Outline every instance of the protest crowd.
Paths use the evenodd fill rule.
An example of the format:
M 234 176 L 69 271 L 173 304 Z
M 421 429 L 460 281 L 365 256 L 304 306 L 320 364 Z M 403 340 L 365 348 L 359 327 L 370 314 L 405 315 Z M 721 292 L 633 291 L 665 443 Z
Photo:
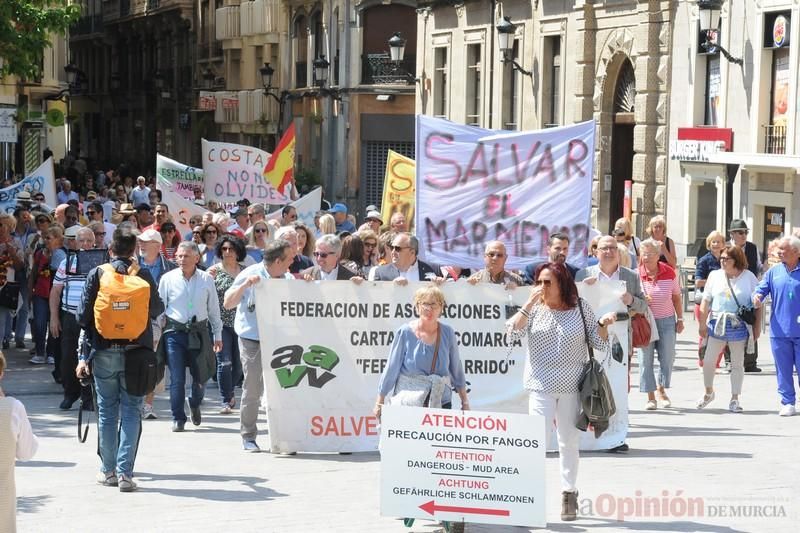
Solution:
M 127 492 L 136 490 L 135 459 L 143 422 L 162 416 L 153 405 L 154 393 L 167 390 L 173 432 L 185 432 L 187 421 L 201 426 L 204 401 L 222 415 L 240 414 L 242 449 L 259 452 L 257 421 L 265 390 L 253 287 L 280 277 L 298 282 L 327 281 L 404 283 L 430 281 L 413 299 L 418 316 L 396 334 L 373 409 L 376 417 L 390 397 L 423 383 L 431 392 L 430 405 L 448 408 L 458 395 L 461 409 L 470 409 L 457 342 L 451 327 L 439 320 L 445 301 L 439 287 L 444 283 L 498 284 L 510 289 L 531 284 L 530 298 L 507 319 L 508 338 L 522 341 L 528 355 L 523 386 L 530 393 L 529 412 L 557 421 L 561 471 L 562 520 L 577 519 L 578 430 L 575 423 L 582 409 L 579 383 L 589 349 L 610 350 L 609 325 L 627 319 L 631 345 L 626 352 L 639 360 L 641 406 L 647 410 L 669 408 L 676 335 L 684 329 L 683 302 L 675 248 L 664 217 L 652 218 L 644 235 L 634 235 L 629 221 L 621 218 L 610 236 L 590 229 L 585 244 L 588 266 L 580 269 L 566 260 L 575 255 L 575 239 L 561 232 L 548 235 L 547 258 L 514 272 L 506 268 L 507 250 L 503 241 L 486 242 L 482 269 L 430 264 L 418 258 L 423 244 L 403 212 L 383 213 L 373 204 L 360 219 L 345 204 L 323 201 L 312 226 L 302 222 L 291 204 L 271 214 L 270 207 L 243 198 L 234 206 L 221 206 L 198 189 L 194 203 L 207 211 L 190 219 L 189 230 L 183 233 L 153 180 L 109 171 L 58 178 L 56 205 L 48 205 L 42 192 L 19 191 L 13 213 L 0 213 L 0 339 L 4 348 L 30 349 L 30 364 L 52 366 L 52 379 L 64 389 L 59 409 L 97 411 L 101 463 L 96 482 Z M 759 372 L 754 345 L 761 331 L 763 302 L 771 298 L 771 342 L 777 370 L 779 415 L 795 415 L 793 372 L 800 361 L 800 300 L 792 297 L 800 279 L 800 237 L 777 238 L 762 261 L 741 219 L 708 235 L 706 251 L 697 261 L 694 312 L 700 323 L 700 358 L 706 389 L 698 391 L 697 410 L 716 400 L 715 370 L 730 369 L 730 413 L 746 410 L 739 398 L 748 372 Z M 628 312 L 597 315 L 578 296 L 576 281 L 591 285 L 610 280 L 625 281 L 626 291 L 621 299 Z M 130 391 L 130 360 L 152 354 L 169 370 L 156 390 Z M 22 457 L 35 452 L 35 439 L 20 429 L 25 409 L 4 402 L 0 391 L 0 423 L 14 411 L 18 436 L 27 439 Z M 15 439 L 0 431 L 0 450 Z M 132 314 L 127 303 L 144 306 L 149 312 Z M 191 377 L 186 412 L 186 367 Z M 610 451 L 627 452 L 627 443 Z M 214 380 L 214 398 L 207 389 Z M 30 327 L 32 345 L 25 342 Z

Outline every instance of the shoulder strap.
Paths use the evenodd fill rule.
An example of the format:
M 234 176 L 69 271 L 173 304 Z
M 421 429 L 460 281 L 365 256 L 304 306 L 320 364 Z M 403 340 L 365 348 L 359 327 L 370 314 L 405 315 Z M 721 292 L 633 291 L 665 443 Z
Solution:
M 579 298 L 578 305 L 584 328 L 586 344 L 587 344 L 589 356 L 590 359 L 594 359 L 594 355 L 593 348 L 589 340 L 589 335 L 585 317 L 582 306 L 583 299 Z
M 730 279 L 724 271 L 722 273 L 725 277 L 726 280 L 732 296 L 737 306 L 737 308 L 741 306 L 735 294 L 735 291 L 731 284 Z
M 437 329 L 436 343 L 435 345 L 431 368 L 429 374 L 433 374 L 435 369 L 438 357 L 439 346 L 441 330 L 441 325 L 439 325 Z

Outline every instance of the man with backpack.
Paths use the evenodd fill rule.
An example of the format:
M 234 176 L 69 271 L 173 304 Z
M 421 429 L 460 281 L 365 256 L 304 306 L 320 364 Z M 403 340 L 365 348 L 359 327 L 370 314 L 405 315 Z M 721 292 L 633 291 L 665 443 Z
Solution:
M 134 256 L 137 243 L 137 236 L 130 227 L 120 227 L 115 230 L 110 248 L 111 262 L 92 269 L 87 277 L 83 295 L 77 309 L 77 322 L 84 329 L 88 346 L 80 352 L 76 374 L 81 380 L 93 373 L 97 396 L 99 450 L 102 464 L 96 480 L 104 486 L 118 486 L 121 492 L 131 492 L 138 488 L 133 478 L 133 470 L 141 428 L 140 410 L 143 397 L 129 394 L 126 379 L 126 349 L 143 347 L 150 348 L 153 344 L 152 321 L 163 312 L 163 306 L 151 275 L 145 270 L 140 270 Z M 90 373 L 89 362 L 93 365 Z

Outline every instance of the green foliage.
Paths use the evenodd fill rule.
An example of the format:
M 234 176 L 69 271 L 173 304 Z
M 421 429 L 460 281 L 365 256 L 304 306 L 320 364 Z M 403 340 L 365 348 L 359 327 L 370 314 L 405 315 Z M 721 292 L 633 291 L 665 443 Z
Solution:
M 309 191 L 310 190 L 319 185 L 321 185 L 321 180 L 320 176 L 316 170 L 311 168 L 300 168 L 295 170 L 294 176 L 297 187 L 300 188 L 304 185 L 308 186 Z
M 0 0 L 0 55 L 3 65 L 0 69 L 0 77 L 7 75 L 14 75 L 27 79 L 34 79 L 40 75 L 40 64 L 44 49 L 50 45 L 52 34 L 66 34 L 68 27 L 79 18 L 81 10 L 78 4 L 68 5 L 68 0 Z

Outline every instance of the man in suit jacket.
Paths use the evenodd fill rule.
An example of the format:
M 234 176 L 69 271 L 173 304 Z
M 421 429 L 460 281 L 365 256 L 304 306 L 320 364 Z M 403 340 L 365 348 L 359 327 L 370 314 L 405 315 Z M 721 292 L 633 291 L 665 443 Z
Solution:
M 314 256 L 317 262 L 317 265 L 302 271 L 301 275 L 306 281 L 321 280 L 353 280 L 359 283 L 362 279 L 357 274 L 339 263 L 342 246 L 341 240 L 335 235 L 331 234 L 326 234 L 316 241 Z
M 533 280 L 536 269 L 541 265 L 547 262 L 563 263 L 570 274 L 574 277 L 578 269 L 566 262 L 569 251 L 569 236 L 563 233 L 554 233 L 550 235 L 548 249 L 548 261 L 537 261 L 528 265 L 524 271 L 524 279 L 527 284 L 533 284 Z
M 391 257 L 392 263 L 373 268 L 370 272 L 369 279 L 373 281 L 395 281 L 401 284 L 405 284 L 409 281 L 436 281 L 441 279 L 431 265 L 417 259 L 419 244 L 418 239 L 409 233 L 398 233 L 394 238 L 391 245 Z
M 599 264 L 579 270 L 575 275 L 575 282 L 582 281 L 588 284 L 592 284 L 598 281 L 624 281 L 626 285 L 626 291 L 621 297 L 622 302 L 627 306 L 628 310 L 638 313 L 645 313 L 648 305 L 641 287 L 640 279 L 636 271 L 620 266 L 619 250 L 614 236 L 603 236 L 598 241 L 597 251 L 599 258 Z M 614 453 L 627 452 L 630 446 L 624 443 L 609 450 Z M 628 320 L 628 333 L 629 341 L 628 345 L 629 363 L 631 356 L 631 322 Z M 630 372 L 630 364 L 628 364 L 628 372 Z

